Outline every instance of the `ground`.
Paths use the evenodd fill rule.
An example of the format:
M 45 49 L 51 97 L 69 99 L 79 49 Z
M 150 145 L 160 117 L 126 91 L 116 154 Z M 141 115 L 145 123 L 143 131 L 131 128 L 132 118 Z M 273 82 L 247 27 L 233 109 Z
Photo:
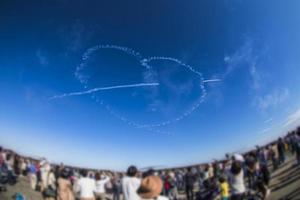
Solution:
M 295 159 L 291 159 L 281 166 L 276 172 L 272 174 L 272 177 L 270 185 L 272 191 L 270 197 L 267 199 L 272 200 L 300 200 L 300 166 L 295 166 Z M 13 195 L 18 192 L 22 193 L 26 196 L 26 200 L 42 200 L 41 193 L 33 191 L 30 187 L 28 182 L 26 178 L 20 178 L 18 183 L 14 186 L 8 186 L 8 191 L 0 193 L 0 200 L 11 200 Z

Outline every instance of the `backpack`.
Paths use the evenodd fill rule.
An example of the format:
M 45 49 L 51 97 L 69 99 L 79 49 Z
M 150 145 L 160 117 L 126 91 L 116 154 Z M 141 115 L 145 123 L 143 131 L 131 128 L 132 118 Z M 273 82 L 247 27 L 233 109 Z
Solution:
M 14 199 L 17 200 L 25 200 L 25 198 L 21 193 L 17 193 L 14 195 Z

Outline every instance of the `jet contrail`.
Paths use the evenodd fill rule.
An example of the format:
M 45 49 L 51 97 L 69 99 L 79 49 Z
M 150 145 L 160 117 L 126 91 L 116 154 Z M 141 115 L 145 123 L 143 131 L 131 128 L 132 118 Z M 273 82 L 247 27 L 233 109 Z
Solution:
M 203 83 L 212 82 L 219 82 L 223 80 L 219 79 L 206 79 L 208 80 L 203 80 Z
M 141 87 L 150 86 L 157 86 L 160 84 L 158 83 L 139 83 L 137 84 L 121 85 L 105 87 L 94 88 L 89 90 L 77 92 L 65 93 L 61 95 L 56 95 L 48 99 L 51 100 L 61 98 L 72 96 L 77 96 L 86 94 L 90 94 L 96 92 L 105 90 L 109 90 L 125 88 Z

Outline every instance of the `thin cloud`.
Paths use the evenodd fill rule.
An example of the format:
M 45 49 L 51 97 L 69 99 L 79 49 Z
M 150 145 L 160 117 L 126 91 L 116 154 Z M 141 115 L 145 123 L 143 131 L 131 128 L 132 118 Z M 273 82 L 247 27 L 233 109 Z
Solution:
M 261 75 L 257 70 L 256 62 L 253 62 L 250 66 L 250 73 L 252 80 L 252 88 L 255 90 L 259 90 L 261 87 Z
M 231 55 L 227 55 L 224 57 L 224 61 L 227 65 L 227 70 L 226 68 L 225 76 L 227 76 L 233 72 L 237 69 L 244 66 L 248 66 L 249 64 L 254 62 L 256 59 L 253 54 L 253 44 L 252 40 L 248 38 L 244 44 L 235 52 Z
M 300 107 L 297 111 L 291 114 L 287 117 L 287 119 L 284 124 L 283 127 L 287 127 L 295 124 L 300 121 Z
M 263 134 L 268 132 L 272 129 L 270 128 L 266 128 L 258 132 L 261 134 Z
M 49 64 L 49 60 L 48 59 L 46 55 L 45 57 L 45 55 L 41 50 L 37 50 L 36 52 L 36 56 L 39 62 L 42 66 L 45 66 Z
M 267 123 L 269 123 L 273 121 L 273 118 L 270 118 L 264 121 L 265 125 Z
M 284 102 L 288 99 L 289 95 L 289 90 L 286 88 L 282 88 L 284 89 L 276 89 L 269 93 L 262 96 L 256 97 L 254 104 L 261 110 L 265 110 L 271 108 L 271 107 L 275 107 Z

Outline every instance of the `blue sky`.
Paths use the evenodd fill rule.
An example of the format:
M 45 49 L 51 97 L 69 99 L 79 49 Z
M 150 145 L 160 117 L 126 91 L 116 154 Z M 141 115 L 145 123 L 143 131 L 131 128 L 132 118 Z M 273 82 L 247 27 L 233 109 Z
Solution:
M 300 50 L 299 1 L 267 1 L 213 0 L 184 2 L 175 0 L 169 1 L 66 1 L 40 1 L 2 1 L 0 8 L 1 17 L 0 22 L 0 137 L 1 145 L 12 148 L 27 155 L 44 156 L 54 162 L 63 162 L 74 165 L 102 168 L 123 169 L 133 163 L 140 167 L 151 166 L 173 166 L 202 162 L 223 157 L 225 153 L 244 150 L 277 137 L 298 124 L 300 117 Z M 115 86 L 133 85 L 143 84 L 139 87 L 111 88 Z M 92 91 L 104 87 L 111 89 Z

